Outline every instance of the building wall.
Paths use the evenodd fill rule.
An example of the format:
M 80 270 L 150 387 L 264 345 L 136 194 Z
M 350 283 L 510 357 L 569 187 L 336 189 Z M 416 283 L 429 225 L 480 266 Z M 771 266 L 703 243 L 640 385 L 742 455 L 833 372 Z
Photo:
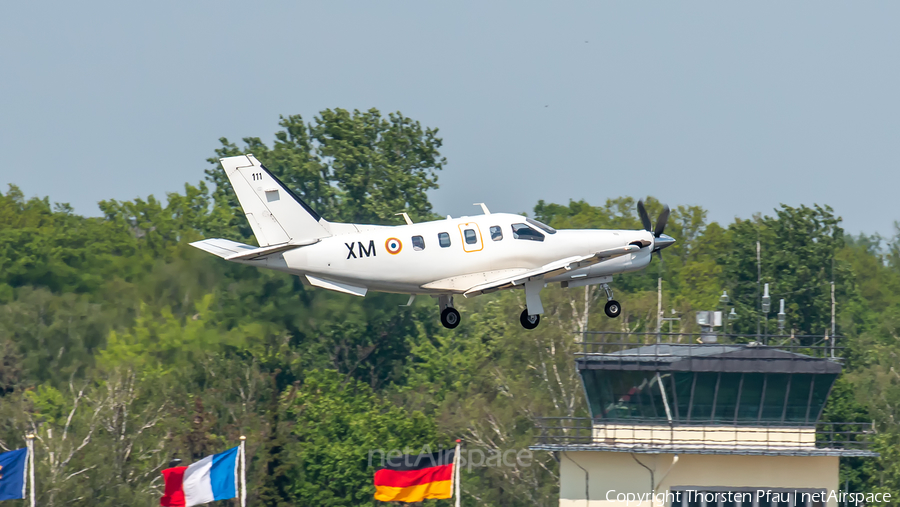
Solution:
M 838 457 L 821 457 L 715 455 L 681 454 L 673 467 L 674 454 L 635 454 L 620 452 L 583 451 L 573 452 L 559 452 L 560 466 L 560 507 L 626 507 L 625 503 L 614 499 L 618 493 L 648 494 L 651 490 L 649 471 L 636 462 L 635 458 L 654 471 L 657 493 L 666 492 L 672 487 L 684 486 L 713 487 L 792 488 L 824 489 L 829 493 L 838 489 Z M 585 469 L 588 475 L 590 502 L 586 498 Z M 835 501 L 829 500 L 828 507 L 838 507 Z M 627 507 L 638 507 L 638 503 L 632 502 Z M 639 507 L 650 507 L 645 500 Z M 664 505 L 656 501 L 655 506 Z
M 597 424 L 593 429 L 594 443 L 616 446 L 633 447 L 639 445 L 649 445 L 657 448 L 671 446 L 670 448 L 750 450 L 797 450 L 805 448 L 815 449 L 816 441 L 815 427 L 772 426 L 768 427 L 738 426 L 725 425 L 721 426 L 677 425 L 678 426 L 657 425 Z

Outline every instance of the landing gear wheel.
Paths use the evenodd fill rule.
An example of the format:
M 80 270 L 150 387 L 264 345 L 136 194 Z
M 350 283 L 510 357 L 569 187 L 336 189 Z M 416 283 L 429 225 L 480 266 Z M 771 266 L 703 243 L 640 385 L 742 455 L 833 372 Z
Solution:
M 611 318 L 615 318 L 619 316 L 621 312 L 621 306 L 618 301 L 613 300 L 609 300 L 605 306 L 605 312 L 607 316 Z
M 535 328 L 539 325 L 540 321 L 540 314 L 529 315 L 527 309 L 524 309 L 520 316 L 520 322 L 522 326 L 526 329 L 530 330 Z
M 441 322 L 443 326 L 449 329 L 455 329 L 459 324 L 461 319 L 460 314 L 456 309 L 452 307 L 448 307 L 442 311 L 441 316 Z

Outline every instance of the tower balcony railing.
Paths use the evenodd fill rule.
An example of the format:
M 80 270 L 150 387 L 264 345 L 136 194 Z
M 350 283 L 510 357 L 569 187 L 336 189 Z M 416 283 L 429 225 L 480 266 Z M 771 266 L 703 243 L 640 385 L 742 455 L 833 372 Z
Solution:
M 597 423 L 588 418 L 562 417 L 549 417 L 536 419 L 537 439 L 534 449 L 553 450 L 585 450 L 652 453 L 745 454 L 872 456 L 869 437 L 875 433 L 874 423 L 850 422 L 822 422 L 811 424 L 791 424 L 782 422 L 758 423 L 752 426 L 708 423 L 687 425 L 683 424 L 669 425 L 658 421 L 646 422 L 642 421 L 628 422 L 624 421 Z
M 700 356 L 706 348 L 729 346 L 752 347 L 762 347 L 800 354 L 814 358 L 841 361 L 844 348 L 836 344 L 843 337 L 826 335 L 797 335 L 701 333 L 586 331 L 576 333 L 582 336 L 578 344 L 580 351 L 576 352 L 576 356 L 591 356 L 615 354 L 629 357 L 634 356 L 639 359 L 652 359 L 654 355 L 661 355 L 660 348 L 640 348 L 649 345 L 663 344 L 684 347 L 688 355 L 695 353 Z M 691 346 L 689 351 L 685 346 Z

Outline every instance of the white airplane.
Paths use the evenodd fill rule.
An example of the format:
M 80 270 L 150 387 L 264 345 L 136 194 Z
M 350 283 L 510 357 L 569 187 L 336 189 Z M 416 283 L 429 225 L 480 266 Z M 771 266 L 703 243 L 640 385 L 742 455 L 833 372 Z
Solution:
M 206 239 L 190 245 L 232 262 L 278 270 L 297 275 L 308 285 L 362 297 L 369 291 L 409 294 L 409 306 L 417 295 L 431 295 L 439 300 L 442 325 L 451 329 L 458 326 L 461 316 L 452 303 L 455 295 L 468 297 L 505 289 L 524 288 L 526 304 L 519 321 L 527 330 L 536 328 L 544 311 L 539 293 L 549 282 L 570 288 L 600 284 L 609 299 L 604 310 L 609 317 L 617 317 L 622 311 L 609 286 L 614 274 L 640 270 L 650 263 L 652 254 L 676 242 L 663 233 L 670 209 L 665 207 L 652 231 L 648 215 L 641 201 L 637 207 L 645 230 L 556 230 L 535 220 L 514 214 L 492 213 L 482 204 L 483 215 L 418 223 L 414 223 L 403 213 L 407 225 L 389 226 L 336 223 L 326 221 L 266 169 L 252 154 L 220 159 L 220 161 L 260 246 L 256 247 L 224 239 Z

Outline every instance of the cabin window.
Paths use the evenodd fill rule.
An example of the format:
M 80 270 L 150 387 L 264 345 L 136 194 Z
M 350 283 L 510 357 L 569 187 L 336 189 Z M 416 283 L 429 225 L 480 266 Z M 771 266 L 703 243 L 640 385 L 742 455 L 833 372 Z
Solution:
M 465 229 L 464 232 L 465 242 L 468 244 L 477 244 L 478 241 L 476 233 L 473 229 Z
M 516 239 L 520 239 L 536 241 L 544 241 L 544 235 L 534 229 L 523 223 L 516 224 L 512 224 L 513 237 Z
M 450 246 L 451 244 L 450 238 L 449 234 L 445 232 L 438 233 L 439 243 L 442 248 L 446 248 Z
M 502 230 L 500 226 L 491 226 L 490 229 L 490 235 L 492 240 L 494 241 L 498 241 L 503 239 L 503 237 Z
M 425 245 L 424 238 L 421 236 L 414 236 L 412 237 L 412 241 L 413 249 L 416 251 L 421 251 L 425 249 Z

